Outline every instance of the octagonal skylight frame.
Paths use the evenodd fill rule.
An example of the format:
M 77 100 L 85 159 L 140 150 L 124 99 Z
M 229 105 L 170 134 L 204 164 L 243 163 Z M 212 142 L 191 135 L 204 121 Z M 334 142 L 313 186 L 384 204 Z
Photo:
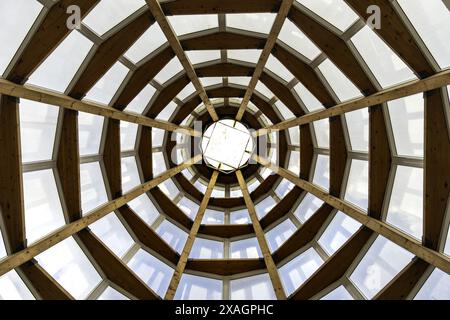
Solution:
M 230 119 L 222 119 L 212 124 L 205 130 L 200 143 L 200 146 L 205 164 L 210 167 L 221 172 L 228 174 L 247 166 L 254 150 L 255 144 L 250 131 L 243 123 Z

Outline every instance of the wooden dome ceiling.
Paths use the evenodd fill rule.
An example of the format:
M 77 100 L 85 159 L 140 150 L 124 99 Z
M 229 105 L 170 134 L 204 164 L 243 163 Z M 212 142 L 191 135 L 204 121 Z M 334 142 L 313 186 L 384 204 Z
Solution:
M 288 299 L 346 298 L 363 299 L 450 298 L 450 292 L 432 286 L 434 280 L 450 283 L 449 204 L 450 161 L 449 124 L 450 47 L 438 41 L 450 29 L 449 1 L 434 0 L 430 6 L 439 17 L 428 23 L 404 0 L 341 1 L 283 0 L 178 0 L 174 1 L 42 0 L 7 0 L 0 8 L 12 14 L 24 11 L 24 21 L 11 27 L 24 37 L 14 40 L 0 30 L 0 40 L 11 47 L 0 60 L 0 146 L 0 276 L 16 285 L 18 298 L 63 299 L 127 298 L 136 299 L 187 299 L 200 296 L 183 296 L 178 288 L 206 282 L 207 299 L 254 298 L 238 291 L 243 287 L 263 283 L 268 289 L 256 298 Z M 202 133 L 193 123 L 201 120 L 203 128 L 220 119 L 237 119 L 256 131 L 260 151 L 254 155 L 255 163 L 228 176 L 203 165 L 198 143 Z M 83 269 L 86 285 L 75 289 L 56 273 L 71 275 L 66 266 L 73 263 Z M 67 29 L 68 11 L 75 4 L 83 15 L 80 29 Z M 367 11 L 370 4 L 381 9 L 382 28 L 373 30 L 365 24 L 374 12 Z M 164 276 L 163 285 L 157 286 L 139 266 L 146 264 Z M 77 259 L 55 262 L 49 256 L 64 246 Z M 383 274 L 374 288 L 364 285 L 370 266 Z M 14 296 L 0 285 L 0 297 Z M 173 132 L 184 141 L 181 145 L 170 139 Z M 289 274 L 294 271 L 301 274 L 295 279 Z M 176 161 L 172 157 L 174 148 L 178 150 Z

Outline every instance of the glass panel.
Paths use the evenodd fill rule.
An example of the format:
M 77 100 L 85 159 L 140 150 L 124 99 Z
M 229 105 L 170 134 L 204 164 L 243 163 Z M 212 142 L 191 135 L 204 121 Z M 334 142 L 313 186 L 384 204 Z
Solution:
M 184 197 L 179 201 L 178 206 L 187 216 L 193 220 L 194 220 L 197 214 L 199 209 L 199 205 L 189 199 L 185 197 Z
M 429 0 L 425 2 L 418 0 L 398 0 L 398 2 L 409 18 L 419 34 L 441 67 L 442 68 L 450 67 L 450 44 L 448 40 L 448 32 L 450 29 L 450 12 L 446 6 L 444 1 L 436 0 Z
M 228 83 L 231 84 L 241 85 L 247 87 L 249 84 L 251 80 L 251 77 L 244 77 L 242 76 L 238 77 L 234 76 L 235 77 L 228 77 Z
M 290 219 L 286 219 L 286 220 L 279 224 L 275 227 L 266 233 L 266 238 L 271 252 L 275 252 L 279 248 L 295 233 L 297 229 Z
M 345 196 L 345 200 L 346 200 L 356 205 L 365 211 L 367 211 L 368 205 L 368 191 L 369 169 L 369 165 L 368 161 L 357 160 L 353 159 L 351 163 L 351 166 L 348 179 Z
M 38 16 L 43 6 L 38 1 L 30 0 L 2 0 L 0 3 L 0 43 L 9 45 L 2 45 L 0 48 L 0 75 L 3 74 L 8 65 Z
M 299 127 L 293 127 L 295 128 L 290 128 L 288 129 L 289 135 L 291 141 L 290 142 L 291 145 L 300 146 L 300 131 Z
M 285 179 L 284 178 L 275 190 L 275 192 L 279 198 L 282 198 L 288 194 L 295 186 L 294 184 L 289 181 Z
M 189 59 L 193 65 L 207 62 L 221 59 L 221 54 L 220 50 L 196 50 L 194 51 L 187 51 L 186 54 Z
M 275 74 L 288 83 L 295 78 L 293 74 L 276 58 L 272 55 L 270 55 L 265 67 L 266 68 Z
M 223 81 L 223 78 L 221 77 L 205 77 L 207 78 L 202 78 L 200 79 L 202 84 L 205 88 L 208 87 L 218 85 L 222 85 Z M 214 104 L 214 99 L 212 101 Z
M 52 156 L 58 117 L 59 108 L 35 102 L 29 100 L 21 99 L 19 111 L 20 115 L 21 153 L 22 151 L 22 163 L 46 160 L 50 160 Z
M 329 149 L 330 147 L 330 128 L 329 119 L 324 119 L 317 121 L 313 122 L 314 129 L 318 147 L 321 148 Z
M 358 17 L 348 5 L 344 1 L 340 0 L 295 0 L 305 6 L 329 22 L 342 31 L 344 31 L 354 23 L 358 18 Z
M 25 207 L 25 226 L 28 243 L 32 243 L 65 224 L 63 213 L 54 176 L 52 170 L 43 170 L 39 171 L 29 172 L 23 174 L 24 201 Z
M 351 112 L 345 114 L 347 126 L 351 144 L 352 151 L 356 151 L 369 152 L 369 113 L 367 108 Z
M 156 231 L 159 236 L 165 241 L 176 251 L 181 254 L 188 236 L 188 234 L 173 224 L 165 220 L 159 226 Z
M 423 229 L 422 230 L 423 221 L 423 169 L 402 166 L 398 166 L 397 169 L 387 216 L 387 222 L 397 227 L 403 231 L 421 240 Z
M 300 173 L 300 152 L 296 151 L 291 151 L 290 153 L 290 157 L 288 166 L 288 170 L 289 170 L 298 176 Z
M 168 42 L 158 23 L 154 22 L 145 32 L 130 48 L 125 54 L 126 57 L 134 63 L 137 63 L 164 44 Z
M 153 204 L 153 203 L 146 194 L 144 194 L 128 203 L 128 204 L 133 211 L 142 219 L 149 225 L 151 226 L 159 216 L 160 215 L 158 210 L 157 209 Z
M 230 255 L 232 259 L 245 259 L 258 258 L 263 257 L 257 240 L 255 236 L 255 238 L 251 238 L 237 241 L 232 241 L 230 244 Z
M 245 14 L 226 14 L 226 21 L 227 27 L 230 27 L 245 30 L 262 33 L 268 34 L 271 29 L 276 16 L 275 14 L 271 13 L 249 13 Z
M 83 213 L 86 213 L 103 204 L 108 201 L 104 182 L 99 162 L 80 164 L 81 195 L 82 209 Z
M 256 91 L 265 97 L 269 100 L 273 98 L 274 96 L 273 92 L 269 89 L 260 81 L 258 81 L 258 82 L 255 89 L 256 89 Z
M 292 22 L 288 19 L 286 19 L 279 35 L 279 39 L 292 48 L 300 53 L 311 61 L 315 59 L 321 52 L 311 40 Z
M 77 31 L 73 31 L 63 41 L 38 68 L 30 77 L 28 83 L 54 90 L 60 92 L 64 92 L 71 81 L 92 47 L 93 43 Z
M 158 186 L 165 195 L 166 195 L 172 200 L 178 195 L 179 191 L 177 187 L 171 179 L 165 181 Z
M 230 281 L 230 292 L 232 300 L 276 300 L 276 298 L 270 278 L 268 274 L 263 274 L 261 275 L 253 276 Z
M 244 49 L 240 49 L 238 50 L 229 50 L 227 51 L 227 55 L 228 59 L 238 60 L 241 61 L 248 62 L 256 64 L 261 56 L 262 50 L 258 49 L 248 49 L 250 50 Z
M 139 125 L 128 122 L 120 121 L 120 130 L 121 148 L 121 152 L 125 151 L 134 150 L 135 148 L 136 139 L 138 130 L 138 126 Z
M 279 272 L 283 286 L 287 296 L 291 295 L 295 290 L 299 287 L 322 265 L 323 261 L 316 251 L 312 248 L 311 248 L 296 257 L 280 268 L 279 267 Z
M 94 223 L 89 226 L 95 235 L 113 252 L 119 257 L 123 257 L 134 244 L 133 240 L 128 232 L 114 213 L 110 213 L 110 214 L 101 219 Z
M 83 22 L 97 33 L 97 34 L 102 35 L 106 32 L 125 19 L 138 9 L 146 4 L 144 0 L 103 0 L 86 16 Z
M 153 153 L 153 172 L 154 176 L 156 176 L 166 171 L 167 169 L 165 162 L 163 153 L 161 152 L 156 152 L 158 153 Z
M 133 188 L 141 184 L 138 170 L 135 157 L 128 157 L 126 158 L 122 158 L 121 161 L 122 184 L 123 193 L 127 192 Z
M 318 155 L 314 174 L 313 183 L 318 185 L 325 189 L 326 190 L 328 190 L 329 186 L 329 173 L 330 169 L 329 156 L 323 155 Z
M 79 112 L 78 119 L 79 140 L 80 156 L 99 154 L 100 145 L 103 127 L 104 118 L 99 116 L 89 114 L 81 112 Z
M 109 104 L 113 97 L 116 93 L 129 71 L 129 69 L 119 62 L 116 62 L 109 70 L 90 90 L 86 95 L 85 99 L 105 104 Z
M 169 16 L 168 19 L 172 26 L 175 32 L 179 36 L 191 33 L 209 29 L 216 28 L 218 27 L 218 16 L 213 14 L 205 14 L 203 15 L 183 15 Z
M 251 222 L 249 214 L 247 209 L 242 209 L 244 210 L 235 211 L 230 213 L 230 224 L 250 224 Z
M 181 100 L 182 101 L 196 92 L 196 90 L 192 83 L 189 83 L 183 90 L 178 93 L 177 98 Z
M 341 285 L 337 288 L 320 299 L 321 300 L 354 300 L 352 296 L 350 294 L 345 288 L 345 287 Z
M 352 218 L 341 212 L 337 212 L 335 216 L 321 236 L 318 242 L 321 246 L 330 256 L 340 249 L 343 244 L 355 234 L 357 230 L 361 227 L 361 224 Z
M 203 219 L 202 224 L 209 225 L 207 224 L 213 225 L 224 224 L 224 213 L 225 212 L 208 209 L 205 212 L 204 218 Z
M 76 242 L 73 238 L 69 238 L 52 247 L 46 251 L 37 256 L 36 259 L 43 268 L 76 299 L 80 300 L 86 298 L 95 288 L 102 279 Z
M 268 196 L 257 204 L 255 206 L 256 212 L 259 219 L 261 219 L 269 213 L 272 208 L 276 205 L 276 201 L 270 196 Z
M 416 77 L 409 67 L 403 62 L 397 54 L 392 51 L 389 46 L 385 44 L 381 38 L 368 26 L 365 26 L 351 38 L 351 40 L 383 88 L 387 87 L 416 78 Z
M 320 101 L 305 87 L 303 85 L 300 81 L 294 88 L 294 90 L 302 101 L 309 112 L 311 112 L 319 110 L 324 109 L 324 108 Z
M 183 274 L 179 284 L 175 295 L 174 300 L 222 300 L 222 289 L 223 283 L 221 280 L 217 280 L 203 277 L 186 274 Z
M 338 68 L 328 59 L 327 59 L 319 65 L 319 69 L 333 90 L 336 94 L 340 101 L 345 101 L 362 96 L 361 92 L 358 89 L 342 72 L 339 68 Z
M 164 296 L 169 286 L 174 270 L 167 265 L 151 255 L 145 251 L 141 249 L 133 257 L 128 264 L 128 265 L 147 285 L 161 297 L 165 297 Z
M 170 118 L 174 115 L 175 111 L 178 106 L 174 101 L 172 101 L 166 106 L 164 108 L 158 115 L 156 118 L 156 119 L 160 120 L 169 121 Z
M 26 286 L 15 270 L 13 270 L 1 276 L 0 277 L 0 300 L 33 300 L 35 299 L 30 291 Z
M 141 114 L 145 109 L 156 92 L 156 90 L 153 86 L 149 85 L 146 85 L 146 87 L 130 102 L 125 110 L 125 111 L 134 112 Z
M 417 294 L 414 299 L 417 300 L 450 300 L 450 276 L 441 270 L 436 268 L 435 268 L 425 283 Z
M 313 195 L 308 193 L 305 196 L 294 212 L 294 214 L 302 223 L 306 222 L 309 218 L 315 214 L 318 209 L 322 206 L 324 202 L 318 198 L 317 198 Z
M 163 144 L 165 133 L 165 131 L 160 129 L 154 128 L 152 128 L 152 146 L 153 148 L 157 147 L 161 147 Z
M 374 242 L 351 275 L 350 279 L 368 299 L 371 299 L 388 283 L 411 261 L 414 256 L 407 251 L 383 237 L 379 236 Z
M 286 105 L 279 100 L 274 103 L 274 104 L 276 108 L 280 113 L 283 119 L 288 119 L 295 118 L 295 116 L 290 109 L 288 109 Z
M 107 287 L 104 292 L 99 296 L 97 300 L 129 300 L 128 298 L 116 290 L 111 287 Z
M 424 153 L 424 101 L 423 94 L 419 94 L 388 102 L 389 112 L 393 130 L 397 153 L 400 155 L 422 157 Z
M 224 255 L 223 256 L 224 247 L 224 243 L 219 241 L 207 240 L 209 239 L 196 238 L 189 257 L 191 259 L 222 259 Z

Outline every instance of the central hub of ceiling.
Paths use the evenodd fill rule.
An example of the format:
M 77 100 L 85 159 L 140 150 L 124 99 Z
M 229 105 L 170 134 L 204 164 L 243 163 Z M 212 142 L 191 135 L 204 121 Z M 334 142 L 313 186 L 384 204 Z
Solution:
M 204 133 L 201 142 L 201 147 L 205 163 L 212 168 L 225 173 L 231 173 L 247 165 L 248 163 L 254 148 L 254 143 L 251 135 L 248 129 L 241 123 L 234 120 L 221 120 L 211 125 Z

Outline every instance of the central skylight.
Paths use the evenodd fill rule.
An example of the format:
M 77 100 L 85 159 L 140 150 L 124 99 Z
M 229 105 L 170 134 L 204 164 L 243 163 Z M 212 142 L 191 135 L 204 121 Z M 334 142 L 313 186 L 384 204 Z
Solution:
M 247 164 L 253 150 L 253 140 L 249 131 L 244 125 L 239 122 L 232 120 L 220 120 L 209 127 L 204 134 L 201 143 L 201 147 L 205 163 L 209 166 L 225 173 L 230 173 L 239 169 Z

